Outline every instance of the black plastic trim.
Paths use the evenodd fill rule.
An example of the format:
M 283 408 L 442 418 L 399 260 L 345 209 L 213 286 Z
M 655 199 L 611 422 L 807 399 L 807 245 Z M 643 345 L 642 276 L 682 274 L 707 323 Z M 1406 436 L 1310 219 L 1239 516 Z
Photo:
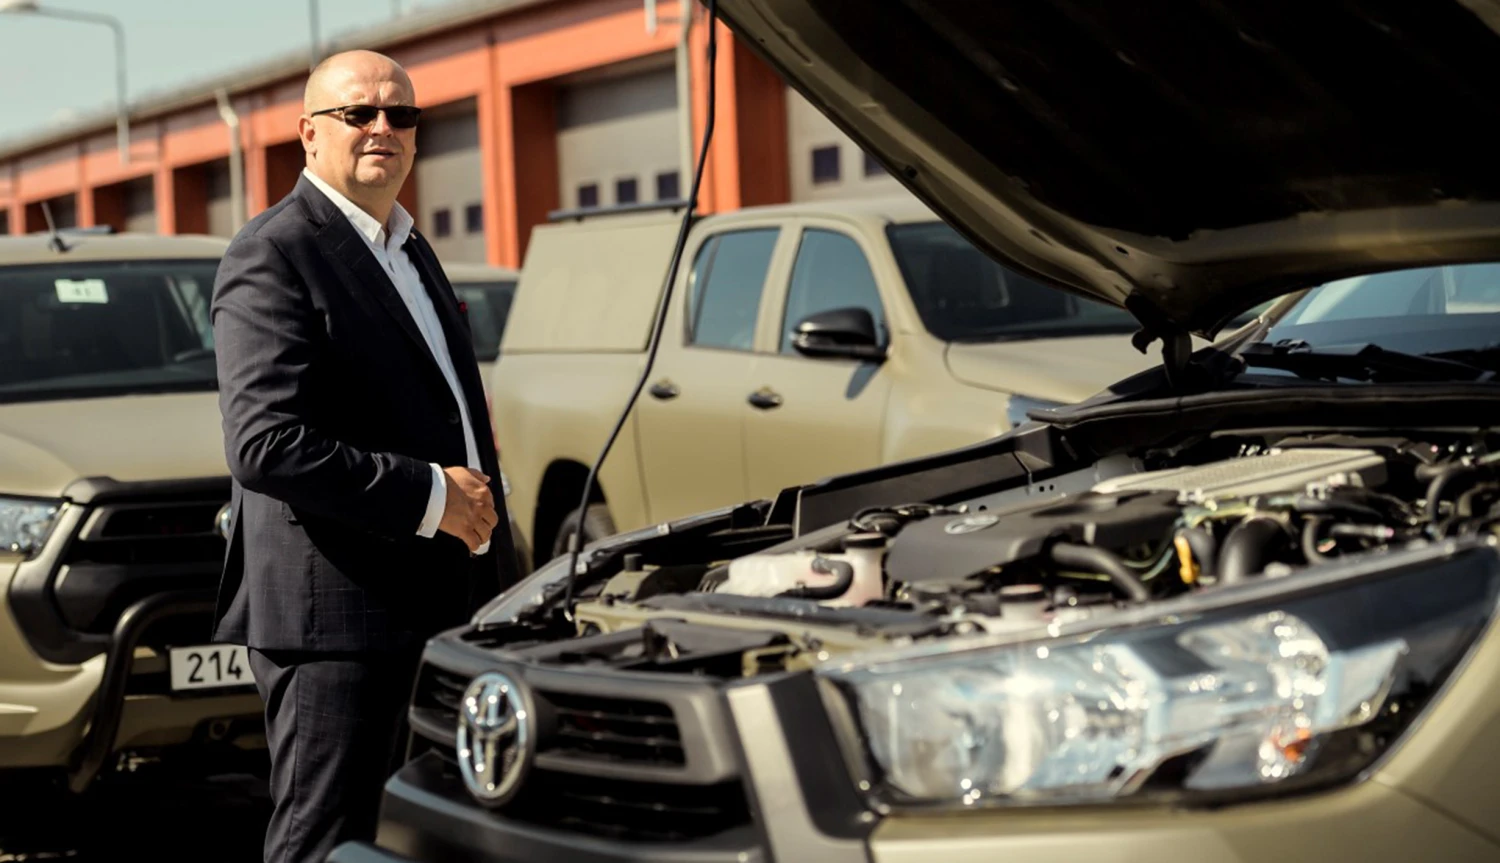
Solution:
M 666 863 L 769 863 L 765 850 L 756 843 L 752 827 L 739 827 L 709 838 L 683 842 L 653 843 L 610 840 L 586 834 L 537 826 L 513 820 L 483 808 L 452 788 L 453 784 L 443 776 L 444 764 L 435 753 L 427 753 L 404 765 L 385 785 L 376 844 L 395 858 L 344 858 L 350 863 L 407 859 L 425 861 L 501 863 L 562 859 L 573 863 L 644 863 L 651 860 Z
M 879 822 L 854 787 L 842 754 L 841 744 L 823 709 L 815 678 L 810 674 L 797 674 L 780 679 L 767 685 L 787 746 L 791 753 L 794 770 L 811 819 L 819 831 L 835 838 L 867 841 Z
M 16 623 L 31 649 L 43 660 L 59 664 L 79 664 L 108 650 L 111 636 L 106 632 L 82 632 L 70 625 L 58 603 L 55 591 L 58 573 L 98 507 L 119 502 L 164 504 L 211 499 L 230 500 L 231 480 L 227 477 L 125 483 L 106 477 L 89 477 L 72 482 L 64 491 L 65 502 L 49 540 L 31 559 L 21 562 L 11 583 L 7 598 Z M 99 621 L 99 626 L 110 627 L 113 622 Z

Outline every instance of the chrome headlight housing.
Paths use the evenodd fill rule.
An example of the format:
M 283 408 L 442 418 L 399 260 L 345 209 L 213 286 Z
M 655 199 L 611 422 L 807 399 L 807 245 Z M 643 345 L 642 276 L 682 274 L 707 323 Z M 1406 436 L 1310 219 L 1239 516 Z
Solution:
M 29 557 L 44 545 L 56 524 L 62 505 L 62 501 L 4 497 L 0 497 L 0 552 L 10 552 Z
M 986 642 L 972 648 L 926 648 L 918 654 L 822 670 L 823 690 L 859 785 L 880 808 L 1095 804 L 1124 799 L 1215 804 L 1346 782 L 1362 774 L 1393 745 L 1441 689 L 1492 619 L 1500 589 L 1500 558 L 1487 546 L 1459 552 L 1426 549 L 1427 560 L 1389 569 L 1403 553 L 1389 552 L 1371 573 L 1347 565 L 1325 576 L 1288 578 L 1221 592 L 1210 608 L 1199 596 L 1141 611 L 1118 625 L 1024 641 Z

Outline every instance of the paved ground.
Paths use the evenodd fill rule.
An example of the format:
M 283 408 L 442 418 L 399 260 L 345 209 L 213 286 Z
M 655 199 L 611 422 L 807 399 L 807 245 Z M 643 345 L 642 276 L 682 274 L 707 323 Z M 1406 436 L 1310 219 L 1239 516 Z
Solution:
M 0 863 L 18 861 L 68 860 L 80 863 L 139 860 L 155 863 L 258 863 L 261 859 L 261 845 L 270 808 L 264 781 L 248 775 L 230 775 L 188 780 L 149 774 L 117 777 L 80 799 L 65 800 L 48 794 L 6 792 L 0 803 Z

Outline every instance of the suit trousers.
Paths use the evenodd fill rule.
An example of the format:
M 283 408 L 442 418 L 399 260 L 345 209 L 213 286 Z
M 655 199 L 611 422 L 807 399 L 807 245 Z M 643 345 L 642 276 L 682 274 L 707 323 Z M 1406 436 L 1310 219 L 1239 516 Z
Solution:
M 265 705 L 266 732 L 271 760 L 270 788 L 274 806 L 264 844 L 265 863 L 322 863 L 333 847 L 347 840 L 374 840 L 383 784 L 400 764 L 407 732 L 406 711 L 420 657 L 420 647 L 399 654 L 361 654 L 249 650 L 251 670 Z

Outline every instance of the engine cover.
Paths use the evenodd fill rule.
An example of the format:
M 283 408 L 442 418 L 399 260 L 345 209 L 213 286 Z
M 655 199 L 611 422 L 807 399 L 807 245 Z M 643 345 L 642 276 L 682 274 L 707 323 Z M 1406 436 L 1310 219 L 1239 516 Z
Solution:
M 1137 491 L 1110 494 L 1088 493 L 1070 498 L 957 516 L 935 517 L 909 524 L 896 536 L 887 555 L 886 568 L 891 579 L 904 582 L 960 581 L 990 568 L 1037 556 L 1053 539 L 1114 548 L 1138 544 L 1144 539 L 1164 536 L 1181 513 L 1176 491 Z

